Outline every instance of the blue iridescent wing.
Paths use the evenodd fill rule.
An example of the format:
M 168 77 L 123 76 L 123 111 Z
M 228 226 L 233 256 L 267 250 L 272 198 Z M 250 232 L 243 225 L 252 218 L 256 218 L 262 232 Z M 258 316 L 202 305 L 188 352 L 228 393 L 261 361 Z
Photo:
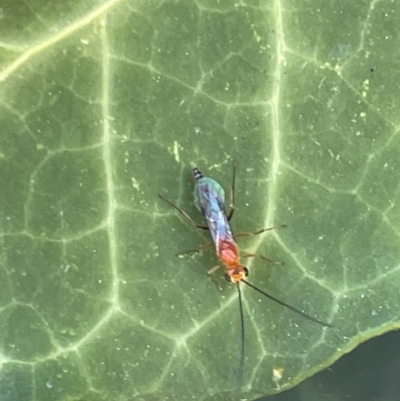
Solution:
M 195 205 L 202 213 L 205 218 L 214 242 L 217 248 L 217 250 L 220 239 L 233 239 L 233 235 L 225 211 L 225 193 L 221 185 L 211 178 L 203 177 L 196 182 L 194 193 L 194 199 Z
M 207 213 L 210 208 L 217 209 L 224 209 L 225 195 L 224 189 L 216 181 L 208 177 L 204 177 L 196 181 L 194 192 L 194 200 L 196 208 L 201 211 L 207 219 Z

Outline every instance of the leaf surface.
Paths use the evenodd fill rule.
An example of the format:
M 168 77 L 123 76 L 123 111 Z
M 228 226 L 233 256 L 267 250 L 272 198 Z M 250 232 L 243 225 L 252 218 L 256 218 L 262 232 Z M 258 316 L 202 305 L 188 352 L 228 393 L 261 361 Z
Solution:
M 56 6 L 39 0 L 28 3 L 7 1 L 2 6 L 2 38 L 0 44 L 0 120 L 1 209 L 0 390 L 1 400 L 229 400 L 275 393 L 292 386 L 325 367 L 364 340 L 399 327 L 399 180 L 398 89 L 396 73 L 399 69 L 398 4 L 387 1 L 373 2 L 277 1 L 270 2 L 196 1 L 111 1 L 63 2 Z M 165 195 L 201 224 L 203 219 L 193 205 L 191 168 L 196 166 L 223 186 L 229 196 L 233 161 L 237 161 L 236 210 L 232 225 L 236 233 L 285 224 L 289 227 L 239 239 L 242 253 L 258 253 L 283 264 L 267 263 L 258 257 L 245 261 L 250 271 L 249 281 L 277 298 L 335 327 L 326 329 L 244 287 L 245 355 L 242 384 L 238 381 L 241 346 L 237 289 L 223 280 L 223 268 L 215 272 L 216 285 L 206 272 L 218 263 L 213 252 L 176 258 L 177 252 L 200 247 L 210 240 L 208 233 L 191 227 L 175 210 L 159 200 L 158 193 Z

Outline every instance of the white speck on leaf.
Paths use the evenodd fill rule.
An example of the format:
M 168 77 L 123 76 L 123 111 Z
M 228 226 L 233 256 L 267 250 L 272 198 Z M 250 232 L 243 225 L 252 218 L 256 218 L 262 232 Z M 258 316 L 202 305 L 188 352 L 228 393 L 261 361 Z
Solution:
M 139 190 L 139 182 L 133 177 L 131 177 L 132 184 L 133 188 L 136 188 L 134 189 Z
M 177 141 L 174 141 L 174 146 L 173 151 L 175 158 L 175 159 L 178 163 L 180 161 L 179 152 L 179 146 Z

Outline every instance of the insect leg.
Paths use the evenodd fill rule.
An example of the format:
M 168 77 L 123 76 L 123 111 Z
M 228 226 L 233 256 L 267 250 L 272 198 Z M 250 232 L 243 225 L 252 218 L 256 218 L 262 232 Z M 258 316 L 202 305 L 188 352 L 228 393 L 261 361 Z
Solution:
M 206 244 L 199 249 L 192 249 L 185 251 L 177 253 L 177 256 L 182 256 L 186 254 L 193 253 L 200 253 L 204 252 L 210 248 L 213 244 L 213 242 L 210 242 Z
M 220 265 L 216 265 L 207 272 L 208 276 L 209 274 L 211 278 L 217 286 L 220 291 L 222 291 L 223 290 L 221 285 L 217 278 L 212 274 L 221 267 Z
M 159 194 L 159 197 L 164 201 L 176 209 L 189 223 L 198 228 L 204 230 L 208 230 L 208 226 L 203 224 L 198 224 L 195 222 L 193 220 L 188 214 L 176 205 L 171 201 L 163 196 L 164 195 Z
M 208 270 L 207 274 L 211 275 L 222 266 L 218 265 L 217 265 L 215 266 L 209 270 Z
M 280 265 L 283 265 L 284 263 L 276 261 L 275 261 L 264 256 L 260 254 L 253 253 L 249 253 L 249 254 L 242 255 L 243 258 L 255 257 L 259 257 L 264 260 L 268 262 Z
M 267 231 L 279 228 L 283 228 L 288 227 L 284 224 L 280 225 L 279 225 L 268 228 L 263 229 L 253 232 L 244 232 L 236 234 L 235 233 L 235 237 L 241 237 L 258 235 Z

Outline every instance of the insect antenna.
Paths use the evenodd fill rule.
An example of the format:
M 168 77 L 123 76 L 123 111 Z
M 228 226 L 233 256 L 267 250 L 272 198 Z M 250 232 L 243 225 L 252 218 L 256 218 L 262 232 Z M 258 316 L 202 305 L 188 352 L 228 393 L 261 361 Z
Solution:
M 276 298 L 255 286 L 249 282 L 242 278 L 241 282 L 243 282 L 250 287 L 267 297 L 281 305 L 286 307 L 291 310 L 309 319 L 310 320 L 323 326 L 329 327 L 333 327 L 332 325 L 319 320 L 311 316 L 292 306 Z M 239 289 L 239 293 L 240 295 L 240 291 Z

